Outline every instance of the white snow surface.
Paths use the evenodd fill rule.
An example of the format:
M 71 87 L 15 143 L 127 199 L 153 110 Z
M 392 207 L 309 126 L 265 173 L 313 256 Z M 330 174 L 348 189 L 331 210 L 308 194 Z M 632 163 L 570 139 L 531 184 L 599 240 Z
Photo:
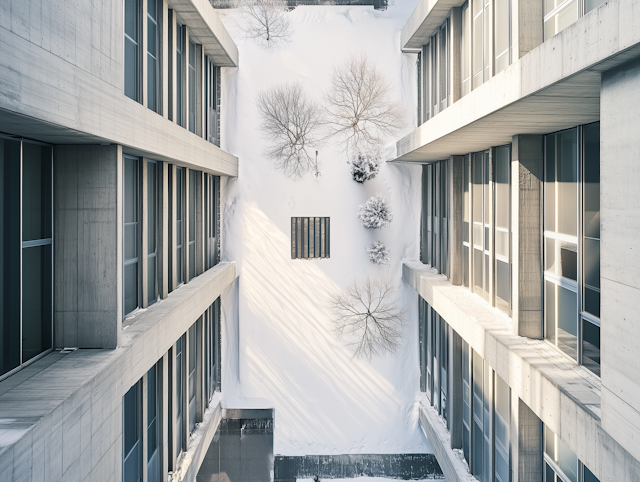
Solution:
M 400 31 L 418 0 L 398 0 L 384 12 L 361 6 L 301 6 L 290 12 L 295 32 L 288 45 L 267 50 L 244 38 L 237 24 L 243 20 L 237 10 L 218 11 L 239 48 L 240 68 L 222 70 L 222 148 L 239 157 L 239 175 L 222 186 L 222 258 L 237 263 L 239 281 L 224 294 L 223 406 L 229 408 L 274 407 L 274 454 L 291 455 L 370 453 L 433 453 L 418 424 L 419 380 L 417 338 L 417 294 L 401 280 L 401 259 L 419 256 L 420 166 L 383 163 L 378 177 L 361 185 L 352 180 L 347 157 L 333 138 L 319 149 L 321 177 L 291 181 L 275 170 L 264 157 L 265 140 L 260 136 L 256 93 L 281 82 L 300 81 L 319 103 L 329 85 L 333 65 L 356 53 L 364 52 L 374 59 L 393 85 L 393 96 L 406 106 L 407 126 L 402 136 L 415 127 L 415 56 L 400 53 Z M 407 311 L 404 342 L 398 353 L 369 361 L 352 359 L 350 351 L 333 335 L 327 300 L 330 295 L 371 272 L 376 276 L 391 276 Z M 290 243 L 291 216 L 327 216 L 331 218 L 331 259 L 292 261 Z M 369 230 L 362 227 L 356 216 L 358 206 L 379 192 L 390 202 L 395 217 L 388 228 Z M 388 245 L 393 255 L 389 267 L 372 266 L 364 249 L 379 240 Z

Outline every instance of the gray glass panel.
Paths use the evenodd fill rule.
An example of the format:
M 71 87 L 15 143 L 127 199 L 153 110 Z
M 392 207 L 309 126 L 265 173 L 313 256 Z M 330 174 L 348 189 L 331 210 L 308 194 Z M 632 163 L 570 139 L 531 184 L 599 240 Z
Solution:
M 134 158 L 125 157 L 124 161 L 124 223 L 138 222 L 138 160 Z
M 138 263 L 132 263 L 124 266 L 124 311 L 125 315 L 135 310 L 138 306 Z
M 196 326 L 195 323 L 189 328 L 188 337 L 189 348 L 188 353 L 188 411 L 189 433 L 191 433 L 195 426 L 196 390 Z
M 496 297 L 497 295 L 496 305 L 500 308 L 504 310 L 508 309 L 510 297 L 510 268 L 509 264 L 499 260 L 496 260 Z
M 184 127 L 183 114 L 183 81 L 182 76 L 183 68 L 182 64 L 183 40 L 184 39 L 182 26 L 178 22 L 176 25 L 176 39 L 177 37 L 176 46 L 176 120 L 177 124 Z
M 559 243 L 560 247 L 560 275 L 568 279 L 575 281 L 577 280 L 577 246 L 572 243 L 568 243 L 560 241 Z
M 599 479 L 585 466 L 583 466 L 583 482 L 599 482 Z
M 21 338 L 20 333 L 20 252 L 21 248 L 20 225 L 20 142 L 0 138 L 0 216 L 2 217 L 0 225 L 0 317 L 0 376 L 19 366 L 21 362 L 20 355 Z
M 147 478 L 148 482 L 160 482 L 159 430 L 158 413 L 159 406 L 158 402 L 161 397 L 159 390 L 158 377 L 158 371 L 155 365 L 147 372 L 148 388 L 147 411 Z
M 23 248 L 22 257 L 22 357 L 23 363 L 51 348 L 52 347 L 52 244 Z
M 584 149 L 583 185 L 584 231 L 584 236 L 594 238 L 600 238 L 600 123 L 585 125 L 583 129 Z
M 469 345 L 464 341 L 462 341 L 462 363 L 463 385 L 463 414 L 462 418 L 463 424 L 463 453 L 466 461 L 470 464 L 471 458 L 471 407 L 470 376 L 470 368 Z
M 148 254 L 156 253 L 157 247 L 157 227 L 158 219 L 157 215 L 158 209 L 157 184 L 157 163 L 147 162 L 148 183 L 147 190 L 148 194 L 147 211 L 148 245 Z
M 495 476 L 497 482 L 509 482 L 509 434 L 510 412 L 510 389 L 506 382 L 496 374 L 495 379 Z
M 189 40 L 189 68 L 188 72 L 189 108 L 189 130 L 195 134 L 196 114 L 196 82 L 195 67 L 196 59 L 195 44 Z
M 124 25 L 124 42 L 125 46 L 124 59 L 124 94 L 137 102 L 139 94 L 138 84 L 139 66 L 138 43 L 139 45 L 139 0 L 125 0 Z
M 158 294 L 157 293 L 157 259 L 156 255 L 148 258 L 148 287 L 148 304 L 150 305 L 157 301 Z
M 584 283 L 598 289 L 600 288 L 600 243 L 599 239 L 584 238 Z
M 559 467 L 570 482 L 578 482 L 578 458 L 564 443 L 560 438 L 556 437 L 556 447 L 558 456 L 557 463 Z
M 582 364 L 597 375 L 600 376 L 600 328 L 586 320 L 583 320 L 582 347 Z
M 584 311 L 593 315 L 600 318 L 600 291 L 585 286 L 584 293 Z
M 52 147 L 23 142 L 23 182 L 22 205 L 22 237 L 24 241 L 52 238 Z
M 182 422 L 183 402 L 183 386 L 182 382 L 183 378 L 183 365 L 182 338 L 179 338 L 176 342 L 176 384 L 175 388 L 176 394 L 176 418 L 175 422 L 176 430 L 176 436 L 175 440 L 176 446 L 175 455 L 178 456 L 182 450 L 183 446 L 183 426 Z
M 545 283 L 545 337 L 553 343 L 555 344 L 556 340 L 556 285 L 548 280 Z
M 123 396 L 123 452 L 124 456 L 123 479 L 124 482 L 138 482 L 141 478 L 141 452 L 141 432 L 140 428 L 141 420 L 141 411 L 140 382 L 138 382 Z
M 148 77 L 147 81 L 148 91 L 148 108 L 156 113 L 158 110 L 158 84 L 157 61 L 150 53 L 148 56 Z
M 573 359 L 577 359 L 577 325 L 578 321 L 577 306 L 577 294 L 561 286 L 557 286 L 558 316 L 558 347 L 565 353 Z
M 125 0 L 125 34 L 129 36 L 133 41 L 138 42 L 138 24 L 139 4 L 139 0 Z

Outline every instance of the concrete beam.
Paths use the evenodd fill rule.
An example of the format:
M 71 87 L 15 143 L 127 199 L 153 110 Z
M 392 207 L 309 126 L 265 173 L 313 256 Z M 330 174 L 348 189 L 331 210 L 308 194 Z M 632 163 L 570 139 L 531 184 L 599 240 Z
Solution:
M 464 1 L 456 0 L 420 0 L 420 1 L 403 27 L 401 34 L 401 43 L 402 49 L 416 49 L 420 48 L 429 41 L 429 39 L 448 17 L 451 8 L 463 6 Z
M 577 456 L 600 480 L 635 481 L 640 470 L 640 461 L 627 451 L 602 425 L 600 419 L 600 379 L 583 367 L 575 365 L 544 341 L 531 339 L 514 335 L 511 320 L 507 315 L 494 308 L 464 287 L 453 286 L 443 275 L 417 261 L 405 260 L 403 264 L 403 279 L 418 292 L 473 349 L 480 355 L 511 388 L 512 392 L 526 404 L 540 420 L 550 427 Z

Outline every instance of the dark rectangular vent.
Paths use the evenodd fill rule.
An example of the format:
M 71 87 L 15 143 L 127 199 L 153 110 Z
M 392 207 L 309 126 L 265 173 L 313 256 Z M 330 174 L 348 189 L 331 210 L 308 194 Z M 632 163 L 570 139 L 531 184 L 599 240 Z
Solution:
M 330 217 L 291 217 L 291 259 L 330 258 Z

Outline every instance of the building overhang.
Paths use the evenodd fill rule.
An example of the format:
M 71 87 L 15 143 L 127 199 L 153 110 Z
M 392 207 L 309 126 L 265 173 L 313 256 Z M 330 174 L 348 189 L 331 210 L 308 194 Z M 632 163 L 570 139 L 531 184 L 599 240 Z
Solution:
M 206 55 L 210 56 L 215 65 L 223 67 L 238 67 L 238 49 L 231 37 L 208 0 L 171 0 L 170 6 L 177 14 L 181 22 L 189 26 L 189 32 L 196 42 L 202 44 Z
M 401 43 L 403 51 L 409 49 L 419 49 L 428 42 L 430 38 L 444 22 L 448 18 L 451 8 L 462 6 L 466 0 L 421 0 L 416 7 L 402 29 L 401 36 Z
M 396 143 L 396 157 L 391 162 L 430 162 L 510 143 L 513 136 L 519 134 L 544 134 L 600 120 L 600 79 L 602 73 L 640 56 L 640 32 L 628 18 L 623 1 L 611 1 L 602 5 L 532 51 L 452 105 L 423 124 Z

